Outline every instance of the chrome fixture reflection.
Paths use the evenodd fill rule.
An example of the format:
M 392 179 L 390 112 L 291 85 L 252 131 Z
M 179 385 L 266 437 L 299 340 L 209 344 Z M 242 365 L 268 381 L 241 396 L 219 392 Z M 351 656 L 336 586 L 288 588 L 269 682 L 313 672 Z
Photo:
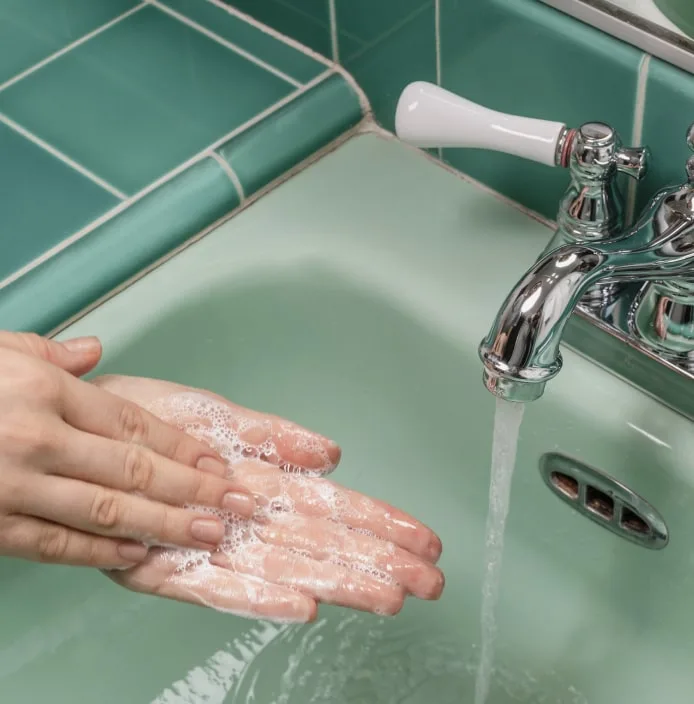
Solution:
M 560 123 L 522 118 L 491 111 L 430 84 L 416 82 L 407 87 L 400 98 L 396 118 L 397 136 L 419 146 L 478 147 L 506 152 L 570 170 L 570 183 L 560 204 L 555 234 L 539 260 L 518 282 L 501 307 L 479 351 L 484 366 L 483 379 L 487 389 L 504 400 L 523 402 L 537 399 L 562 366 L 560 346 L 563 341 L 694 419 L 694 276 L 694 156 L 686 162 L 686 183 L 657 192 L 633 227 L 625 227 L 624 200 L 617 181 L 621 172 L 638 181 L 645 175 L 649 156 L 646 148 L 626 148 L 610 126 L 593 121 L 573 130 Z M 694 124 L 686 137 L 690 147 L 694 151 Z

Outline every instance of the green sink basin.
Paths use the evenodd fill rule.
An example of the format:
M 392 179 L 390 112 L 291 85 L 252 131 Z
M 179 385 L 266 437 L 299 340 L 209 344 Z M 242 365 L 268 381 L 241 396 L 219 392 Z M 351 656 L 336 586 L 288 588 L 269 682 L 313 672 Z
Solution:
M 655 0 L 655 3 L 668 18 L 684 32 L 694 37 L 694 4 L 689 0 Z
M 100 371 L 156 376 L 214 390 L 248 406 L 284 415 L 339 440 L 345 456 L 336 480 L 396 504 L 430 524 L 443 538 L 447 588 L 440 603 L 411 602 L 392 620 L 324 606 L 315 624 L 282 627 L 128 593 L 97 573 L 4 560 L 0 564 L 0 693 L 7 704 L 189 704 L 230 702 L 264 704 L 417 704 L 472 703 L 479 646 L 480 595 L 494 401 L 482 386 L 476 347 L 505 293 L 550 237 L 545 227 L 396 142 L 368 134 L 353 139 L 67 329 L 62 335 L 99 334 L 107 350 Z M 694 567 L 690 542 L 694 532 L 694 439 L 689 422 L 567 350 L 564 369 L 541 400 L 525 409 L 508 525 L 498 617 L 497 657 L 489 704 L 624 704 L 628 702 L 682 702 L 691 700 L 694 647 Z M 572 511 L 544 486 L 537 465 L 545 452 L 562 452 L 609 473 L 639 493 L 663 515 L 671 534 L 669 546 L 657 552 L 632 544 Z

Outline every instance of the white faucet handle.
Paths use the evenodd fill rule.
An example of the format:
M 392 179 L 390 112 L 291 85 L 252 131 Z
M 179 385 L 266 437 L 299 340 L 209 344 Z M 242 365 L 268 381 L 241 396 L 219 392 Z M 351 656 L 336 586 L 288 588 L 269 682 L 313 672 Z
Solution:
M 551 166 L 567 165 L 562 163 L 562 148 L 567 138 L 566 124 L 500 113 L 476 104 L 433 84 L 425 82 L 415 82 L 408 85 L 401 95 L 397 106 L 395 122 L 397 136 L 403 141 L 422 148 L 437 147 L 462 147 L 487 149 L 511 154 Z

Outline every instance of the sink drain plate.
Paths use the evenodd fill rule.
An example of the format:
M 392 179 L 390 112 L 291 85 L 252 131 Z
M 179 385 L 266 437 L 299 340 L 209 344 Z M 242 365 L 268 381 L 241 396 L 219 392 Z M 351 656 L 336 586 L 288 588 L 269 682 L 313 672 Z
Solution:
M 581 514 L 621 537 L 650 549 L 662 549 L 668 544 L 669 538 L 667 526 L 658 512 L 646 501 L 620 482 L 593 468 L 567 456 L 557 453 L 547 453 L 540 459 L 540 472 L 547 486 L 561 499 Z

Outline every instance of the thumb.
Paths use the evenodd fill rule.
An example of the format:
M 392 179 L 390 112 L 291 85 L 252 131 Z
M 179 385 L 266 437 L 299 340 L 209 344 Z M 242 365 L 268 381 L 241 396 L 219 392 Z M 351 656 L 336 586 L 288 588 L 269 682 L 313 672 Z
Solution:
M 31 333 L 15 333 L 0 331 L 0 347 L 7 348 L 36 357 L 54 365 L 76 376 L 82 376 L 95 368 L 101 358 L 102 350 L 100 341 L 95 337 L 82 337 L 61 342 L 53 340 Z

